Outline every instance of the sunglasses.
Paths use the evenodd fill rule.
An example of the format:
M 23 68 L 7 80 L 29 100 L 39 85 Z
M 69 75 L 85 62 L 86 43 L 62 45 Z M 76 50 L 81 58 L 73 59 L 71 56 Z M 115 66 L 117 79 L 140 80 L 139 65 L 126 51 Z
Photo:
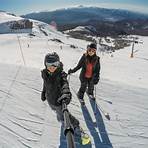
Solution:
M 46 66 L 48 67 L 52 66 L 57 67 L 61 64 L 60 63 L 58 60 L 57 62 L 49 63 L 46 62 Z
M 90 48 L 89 47 L 88 52 L 96 52 L 96 49 Z

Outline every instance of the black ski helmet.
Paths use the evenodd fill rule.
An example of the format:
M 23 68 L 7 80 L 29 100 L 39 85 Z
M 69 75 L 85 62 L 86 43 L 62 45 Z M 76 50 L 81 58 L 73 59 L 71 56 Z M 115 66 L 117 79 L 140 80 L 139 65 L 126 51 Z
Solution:
M 45 56 L 44 63 L 44 64 L 47 69 L 47 64 L 50 63 L 48 64 L 52 63 L 59 62 L 60 65 L 60 59 L 57 53 L 55 52 L 51 53 L 49 53 Z
M 87 49 L 91 48 L 90 47 L 89 43 L 87 46 Z
M 96 43 L 92 43 L 87 46 L 90 48 L 98 49 L 97 48 L 97 44 Z

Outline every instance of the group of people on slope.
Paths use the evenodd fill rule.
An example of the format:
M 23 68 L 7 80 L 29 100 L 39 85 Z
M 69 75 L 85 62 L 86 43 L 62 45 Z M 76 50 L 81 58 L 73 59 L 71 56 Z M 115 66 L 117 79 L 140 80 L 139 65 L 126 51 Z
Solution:
M 50 53 L 45 56 L 45 58 L 44 63 L 45 67 L 41 72 L 41 73 L 43 80 L 43 89 L 41 95 L 41 100 L 43 101 L 47 100 L 48 103 L 51 108 L 51 109 L 55 111 L 57 116 L 57 120 L 63 122 L 64 120 L 63 114 L 62 111 L 62 103 L 63 99 L 64 101 L 68 106 L 72 98 L 72 95 L 69 88 L 69 84 L 67 78 L 67 74 L 63 70 L 63 64 L 60 60 L 58 54 L 54 52 L 55 53 Z M 94 85 L 95 85 L 99 82 L 100 76 L 100 60 L 99 55 L 98 57 L 96 53 L 97 49 L 97 45 L 94 43 L 92 43 L 87 46 L 86 52 L 83 54 L 76 67 L 73 68 L 68 70 L 68 74 L 70 74 L 75 72 L 80 69 L 81 69 L 80 75 L 80 79 L 81 85 L 77 94 L 78 98 L 79 98 L 80 102 L 84 103 L 84 99 L 83 98 L 86 91 L 90 98 L 94 99 L 94 93 L 93 95 L 94 89 Z M 80 124 L 78 120 L 71 114 L 69 116 L 75 132 L 77 134 L 79 134 L 81 130 L 80 129 Z

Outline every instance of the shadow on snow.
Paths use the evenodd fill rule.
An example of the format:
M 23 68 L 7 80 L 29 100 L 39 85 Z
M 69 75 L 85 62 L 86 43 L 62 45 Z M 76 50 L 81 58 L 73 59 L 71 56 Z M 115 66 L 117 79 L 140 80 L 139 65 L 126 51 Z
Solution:
M 95 125 L 88 110 L 86 106 L 84 108 L 83 106 L 81 107 L 83 114 L 87 127 L 89 130 L 94 142 L 94 147 L 97 148 L 113 148 L 113 147 L 109 139 L 108 134 L 106 130 L 102 116 L 99 109 L 97 107 L 96 110 L 96 116 L 95 113 L 95 102 L 92 100 L 90 100 L 90 103 L 93 110 L 95 117 L 96 121 Z M 66 139 L 64 135 L 63 130 L 64 128 L 62 124 L 61 126 L 61 131 L 60 140 L 60 144 L 59 148 L 67 148 L 67 144 Z M 76 148 L 92 148 L 92 145 L 91 144 L 84 146 L 83 146 L 78 142 L 76 138 L 75 137 Z
M 95 147 L 98 148 L 113 148 L 113 147 L 109 139 L 107 131 L 106 131 L 104 122 L 101 114 L 99 109 L 98 108 L 97 106 L 96 109 L 96 115 L 95 112 L 95 101 L 91 100 L 90 99 L 90 103 L 93 110 L 96 121 L 96 126 L 91 126 L 93 125 L 89 123 L 93 123 L 94 124 L 92 119 L 87 108 L 88 107 L 82 107 L 83 116 L 84 116 L 86 124 L 89 130 L 91 135 L 92 135 L 94 142 Z

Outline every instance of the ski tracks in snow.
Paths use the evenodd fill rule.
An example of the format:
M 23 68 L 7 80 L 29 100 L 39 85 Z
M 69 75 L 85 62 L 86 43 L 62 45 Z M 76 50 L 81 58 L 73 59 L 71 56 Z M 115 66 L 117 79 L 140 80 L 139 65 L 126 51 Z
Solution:
M 38 147 L 40 148 L 40 141 L 43 133 L 43 129 L 45 120 L 45 108 L 46 110 L 45 104 L 42 104 L 41 102 L 39 93 L 37 89 L 38 87 L 35 87 L 36 89 L 33 89 L 35 84 L 36 84 L 33 76 L 31 76 L 32 82 L 30 81 L 26 81 L 27 77 L 29 74 L 30 69 L 25 68 L 21 68 L 21 66 L 16 66 L 8 65 L 1 65 L 2 70 L 1 71 L 2 77 L 0 77 L 1 83 L 2 88 L 0 88 L 0 95 L 3 99 L 0 103 L 1 108 L 0 109 L 0 142 L 2 147 L 23 148 L 29 148 Z M 9 67 L 11 67 L 10 70 L 9 69 L 8 71 Z M 9 72 L 9 76 L 8 78 L 8 74 Z M 30 84 L 32 83 L 32 87 Z M 14 73 L 15 70 L 15 75 Z M 22 85 L 25 84 L 27 85 Z M 29 86 L 31 87 L 26 87 Z
M 50 146 L 52 148 L 56 145 L 60 145 L 59 141 L 62 130 L 60 131 L 61 125 L 62 124 L 58 123 L 54 112 L 49 109 L 47 102 L 42 103 L 40 99 L 40 93 L 42 86 L 40 74 L 40 70 L 16 66 L 5 65 L 1 65 L 0 69 L 2 74 L 0 78 L 1 83 L 0 86 L 0 97 L 2 101 L 0 101 L 1 110 L 0 115 L 0 142 L 3 147 L 22 148 L 46 148 Z M 148 139 L 147 130 L 147 108 L 142 103 L 142 101 L 146 103 L 147 90 L 135 88 L 131 88 L 127 86 L 122 86 L 103 80 L 101 84 L 98 84 L 97 89 L 97 97 L 100 97 L 107 101 L 105 101 L 98 99 L 98 101 L 102 107 L 106 109 L 110 113 L 111 117 L 111 121 L 107 121 L 104 117 L 101 123 L 102 126 L 103 121 L 106 128 L 106 131 L 99 131 L 98 127 L 100 122 L 96 125 L 96 120 L 91 106 L 87 108 L 91 116 L 91 121 L 87 118 L 84 119 L 80 104 L 76 96 L 76 92 L 78 88 L 79 82 L 78 77 L 72 77 L 70 83 L 71 90 L 73 94 L 73 98 L 69 108 L 73 115 L 78 118 L 86 131 L 92 135 L 92 148 L 97 146 L 96 137 L 101 137 L 93 133 L 99 133 L 103 135 L 107 133 L 111 143 L 114 147 L 130 147 L 145 148 Z M 85 98 L 87 105 L 88 103 L 88 99 L 86 95 Z M 108 103 L 108 99 L 113 103 Z M 104 144 L 104 148 L 108 147 Z M 100 118 L 97 119 L 100 121 Z

